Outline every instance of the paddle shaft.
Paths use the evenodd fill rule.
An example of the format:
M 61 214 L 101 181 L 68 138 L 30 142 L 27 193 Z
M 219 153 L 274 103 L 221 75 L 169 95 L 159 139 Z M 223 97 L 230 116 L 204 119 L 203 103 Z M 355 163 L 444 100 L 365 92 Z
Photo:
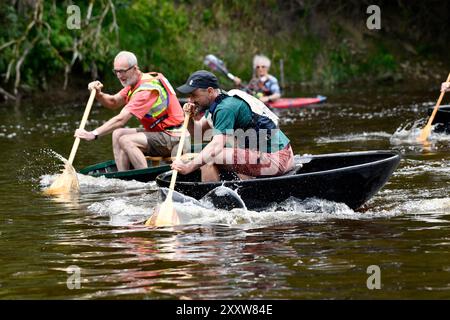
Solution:
M 187 130 L 188 122 L 190 117 L 190 113 L 186 113 L 182 129 L 182 133 L 180 139 L 178 148 L 175 160 L 179 160 L 180 159 L 183 148 L 186 135 L 185 132 Z M 174 189 L 178 172 L 177 170 L 173 170 L 171 181 L 169 187 L 169 191 L 166 198 L 166 201 L 171 201 L 172 199 Z
M 438 110 L 442 100 L 445 94 L 445 91 L 442 91 L 430 117 L 427 123 L 427 124 L 422 131 L 420 138 L 422 140 L 426 140 L 431 130 L 431 126 L 436 114 Z M 450 80 L 450 72 L 446 81 L 447 82 L 449 82 Z
M 84 129 L 86 123 L 93 103 L 96 94 L 96 90 L 91 90 L 91 93 L 84 112 L 83 117 L 81 121 L 79 129 Z M 80 138 L 76 137 L 75 141 L 72 148 L 68 161 L 69 164 L 72 165 L 74 159 L 80 142 Z

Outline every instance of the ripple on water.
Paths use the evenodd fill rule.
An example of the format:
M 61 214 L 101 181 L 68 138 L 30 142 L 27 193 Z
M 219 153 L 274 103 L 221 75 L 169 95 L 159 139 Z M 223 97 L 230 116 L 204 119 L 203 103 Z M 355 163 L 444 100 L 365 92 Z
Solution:
M 383 190 L 376 195 L 369 203 L 366 213 L 370 214 L 383 215 L 394 217 L 399 217 L 405 220 L 418 221 L 429 223 L 439 223 L 441 226 L 432 225 L 431 228 L 448 228 L 450 220 L 450 200 L 448 193 L 443 193 L 441 188 L 416 191 L 412 190 L 407 191 L 403 189 L 393 190 Z M 423 228 L 430 228 L 430 226 L 426 226 Z
M 395 175 L 413 177 L 417 177 L 417 175 L 430 174 L 435 174 L 438 176 L 450 176 L 450 160 L 442 159 L 437 160 L 439 161 L 427 160 L 403 159 L 403 166 L 395 171 Z

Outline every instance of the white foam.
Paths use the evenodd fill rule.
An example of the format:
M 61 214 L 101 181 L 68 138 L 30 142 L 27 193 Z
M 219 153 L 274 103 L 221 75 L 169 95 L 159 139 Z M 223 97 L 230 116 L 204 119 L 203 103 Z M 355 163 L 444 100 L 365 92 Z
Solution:
M 414 145 L 423 145 L 423 143 L 419 142 L 418 139 L 421 134 L 422 130 L 426 126 L 424 119 L 420 119 L 413 122 L 409 122 L 404 125 L 399 126 L 389 140 L 392 145 L 401 145 L 405 144 Z M 443 133 L 437 133 L 433 131 L 435 125 L 433 125 L 429 136 L 427 140 L 429 145 L 430 144 L 432 148 L 436 142 L 450 141 L 450 135 Z
M 83 193 L 104 192 L 113 192 L 131 190 L 156 190 L 157 188 L 155 181 L 147 182 L 141 182 L 134 180 L 129 181 L 117 179 L 107 178 L 102 176 L 100 177 L 94 177 L 86 175 L 78 174 L 78 178 L 80 183 L 80 189 Z
M 427 199 L 423 200 L 409 201 L 400 206 L 397 210 L 403 213 L 408 215 L 408 219 L 425 222 L 433 224 L 432 228 L 440 228 L 441 226 L 435 224 L 443 224 L 448 225 L 450 222 L 447 215 L 450 215 L 450 198 L 436 198 L 434 199 Z
M 450 160 L 442 159 L 435 161 L 430 160 L 426 161 L 422 161 L 411 159 L 404 159 L 403 162 L 404 162 L 403 166 L 395 171 L 394 175 L 407 176 L 412 177 L 416 177 L 417 175 L 434 173 L 441 176 L 446 175 L 450 176 Z
M 401 210 L 408 214 L 412 214 L 419 215 L 434 213 L 450 214 L 450 198 L 439 198 L 437 199 L 428 199 L 412 201 L 409 201 L 400 206 L 399 210 Z
M 96 202 L 88 206 L 88 210 L 98 215 L 105 216 L 109 216 L 109 221 L 111 225 L 120 226 L 128 225 L 136 223 L 136 222 L 145 220 L 151 216 L 152 210 L 148 208 L 141 206 L 132 204 L 129 198 L 116 198 L 108 200 L 101 202 Z
M 349 219 L 353 220 L 364 219 L 371 219 L 375 217 L 385 216 L 390 214 L 386 212 L 379 213 L 375 212 L 370 213 L 354 211 L 344 204 L 313 198 L 312 199 L 300 200 L 291 198 L 281 203 L 274 204 L 262 211 L 256 211 L 241 209 L 234 209 L 229 211 L 202 207 L 192 203 L 178 203 L 174 202 L 174 207 L 179 215 L 183 225 L 193 225 L 197 224 L 206 225 L 217 225 L 238 226 L 242 228 L 301 222 L 324 222 L 331 219 Z M 155 199 L 150 199 L 148 195 L 144 201 L 142 198 L 138 204 L 135 199 L 129 198 L 118 198 L 95 203 L 89 206 L 88 210 L 96 214 L 109 216 L 112 224 L 125 225 L 148 219 L 154 206 L 156 206 Z
M 186 220 L 191 224 L 215 224 L 236 225 L 247 226 L 280 224 L 310 221 L 324 221 L 330 219 L 357 219 L 360 213 L 354 211 L 344 204 L 318 199 L 312 199 L 300 200 L 291 198 L 281 203 L 275 204 L 270 206 L 263 211 L 256 211 L 241 209 L 234 209 L 230 211 L 212 209 L 199 208 L 193 204 L 185 208 L 180 207 L 180 210 L 184 210 L 183 215 Z
M 79 174 L 78 172 L 77 177 L 79 182 L 80 188 L 80 193 L 88 193 L 111 192 L 118 192 L 132 190 L 156 190 L 157 188 L 156 183 L 153 181 L 145 183 L 134 180 L 128 181 L 124 180 L 101 177 L 92 177 L 87 175 Z M 40 177 L 40 186 L 43 188 L 47 187 L 52 184 L 59 174 L 52 175 L 44 175 Z
M 317 143 L 335 143 L 340 142 L 359 141 L 378 140 L 382 140 L 386 138 L 390 138 L 391 136 L 392 135 L 386 132 L 361 132 L 363 133 L 355 134 L 349 134 L 337 136 L 329 137 L 322 137 L 315 139 Z

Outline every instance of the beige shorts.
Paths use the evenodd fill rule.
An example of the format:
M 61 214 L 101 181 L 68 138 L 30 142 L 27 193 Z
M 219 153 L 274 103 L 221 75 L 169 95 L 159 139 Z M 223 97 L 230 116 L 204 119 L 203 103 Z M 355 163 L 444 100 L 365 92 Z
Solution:
M 177 152 L 179 143 L 180 137 L 172 136 L 164 132 L 150 132 L 146 131 L 142 128 L 138 128 L 136 132 L 144 133 L 147 139 L 147 150 L 144 151 L 144 155 L 150 156 L 175 157 Z M 190 143 L 189 139 L 185 139 L 184 146 L 184 152 L 190 152 Z

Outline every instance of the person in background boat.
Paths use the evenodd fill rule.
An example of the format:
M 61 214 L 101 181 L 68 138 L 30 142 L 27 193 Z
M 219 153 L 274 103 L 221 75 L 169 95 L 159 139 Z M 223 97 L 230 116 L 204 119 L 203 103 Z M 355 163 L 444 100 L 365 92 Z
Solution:
M 112 132 L 112 142 L 115 161 L 119 171 L 130 170 L 130 163 L 134 169 L 148 168 L 145 155 L 166 157 L 171 156 L 172 150 L 176 150 L 180 138 L 182 125 L 184 120 L 184 113 L 172 87 L 166 78 L 161 73 L 144 73 L 139 70 L 136 56 L 132 52 L 122 51 L 115 57 L 113 71 L 124 88 L 113 96 L 102 92 L 103 84 L 99 81 L 93 81 L 87 86 L 91 90 L 96 90 L 96 98 L 105 108 L 116 109 L 123 107 L 119 114 L 115 116 L 99 127 L 92 131 L 76 129 L 75 136 L 88 141 L 94 140 Z M 133 115 L 142 123 L 143 128 L 123 128 Z
M 450 82 L 443 82 L 441 86 L 441 91 L 449 92 L 450 90 Z
M 271 65 L 270 59 L 263 55 L 255 55 L 253 61 L 253 77 L 245 88 L 247 92 L 259 98 L 264 103 L 275 101 L 281 97 L 281 91 L 279 86 L 278 81 L 274 76 L 269 74 L 269 70 Z M 234 81 L 236 86 L 242 86 L 242 80 L 236 76 Z
M 182 174 L 188 174 L 200 168 L 201 170 L 202 181 L 220 181 L 223 174 L 237 176 L 243 179 L 260 176 L 274 176 L 281 175 L 293 169 L 294 165 L 293 152 L 288 139 L 278 127 L 278 117 L 271 112 L 260 100 L 240 90 L 235 89 L 228 92 L 221 90 L 215 75 L 205 70 L 199 70 L 190 75 L 185 84 L 177 88 L 180 93 L 189 94 L 189 102 L 183 105 L 184 110 L 193 116 L 188 127 L 194 137 L 199 130 L 195 130 L 195 126 L 203 132 L 208 129 L 212 129 L 212 139 L 194 159 L 188 162 L 177 160 L 172 163 L 172 169 L 178 170 Z

